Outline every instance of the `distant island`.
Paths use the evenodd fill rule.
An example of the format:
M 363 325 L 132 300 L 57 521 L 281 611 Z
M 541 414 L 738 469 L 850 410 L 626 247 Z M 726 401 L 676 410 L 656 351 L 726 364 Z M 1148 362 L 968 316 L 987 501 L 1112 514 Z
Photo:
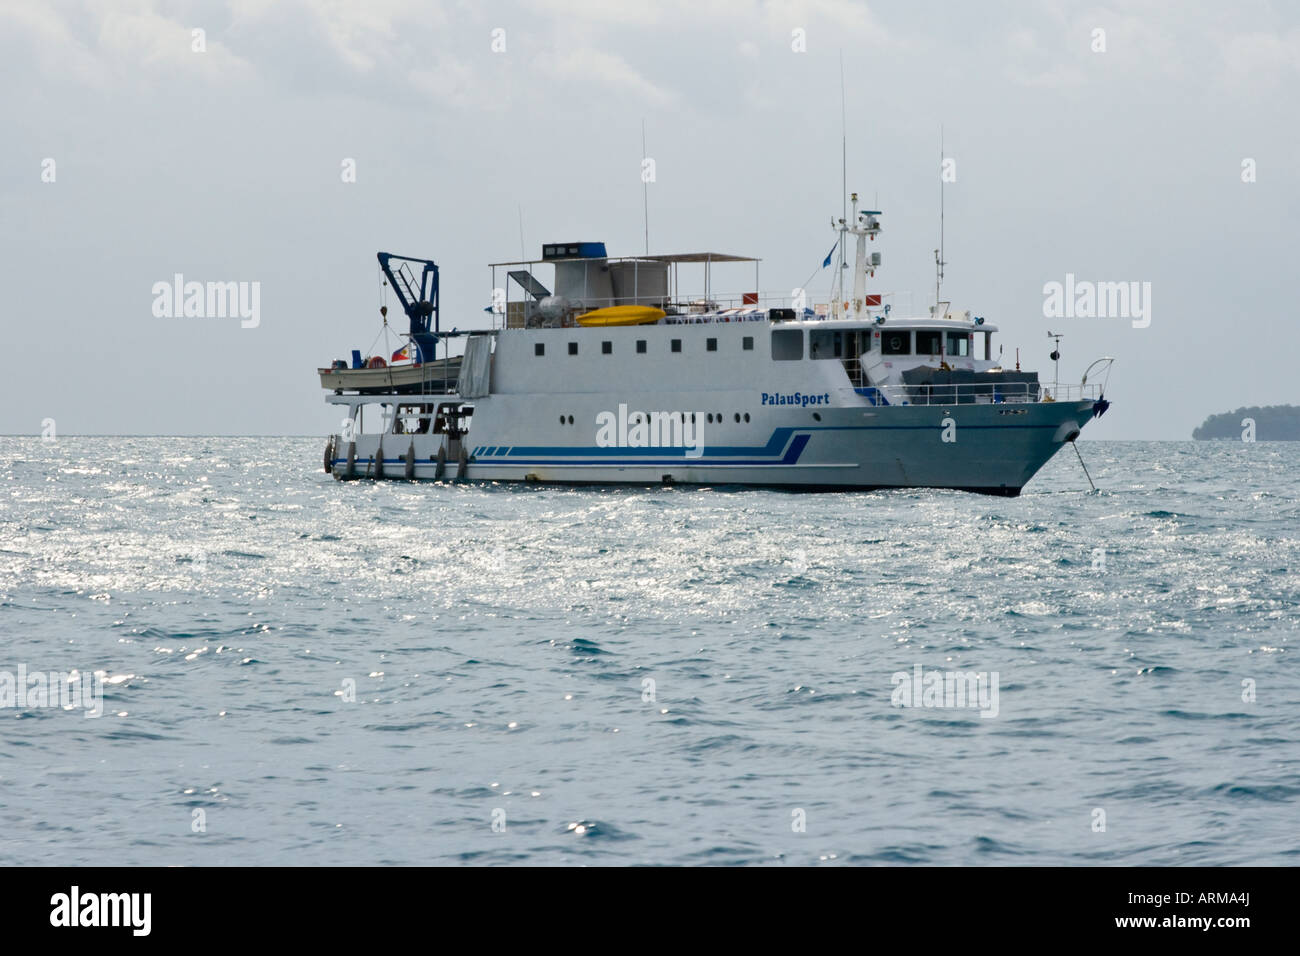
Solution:
M 1300 441 L 1300 406 L 1288 405 L 1261 407 L 1244 407 L 1232 412 L 1221 413 L 1209 416 L 1192 434 L 1194 440 L 1227 439 L 1241 441 L 1248 427 L 1242 424 L 1244 419 L 1252 419 L 1254 424 L 1254 440 L 1273 441 L 1283 440 Z

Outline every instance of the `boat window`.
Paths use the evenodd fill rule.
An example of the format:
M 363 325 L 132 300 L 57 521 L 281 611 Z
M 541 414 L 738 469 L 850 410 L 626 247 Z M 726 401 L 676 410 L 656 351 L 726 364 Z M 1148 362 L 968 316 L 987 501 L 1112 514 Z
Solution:
M 612 354 L 612 341 L 602 341 L 602 354 Z
M 792 330 L 773 330 L 771 334 L 772 358 L 776 360 L 801 360 L 803 356 L 803 331 L 799 329 Z
M 942 332 L 936 330 L 917 330 L 916 335 L 916 355 L 939 355 Z
M 901 330 L 888 330 L 882 336 L 881 349 L 883 355 L 911 355 L 911 332 Z
M 809 332 L 810 342 L 810 358 L 815 360 L 822 359 L 831 359 L 843 357 L 843 341 L 844 333 L 840 331 L 816 329 Z
M 647 340 L 636 340 L 636 352 L 639 354 L 644 354 L 647 350 Z
M 752 336 L 745 336 L 742 340 L 742 350 L 753 350 L 754 340 Z
M 671 351 L 675 353 L 681 352 L 681 348 L 682 342 L 680 339 L 671 339 Z
M 535 356 L 544 356 L 544 343 L 539 342 L 535 344 Z
M 965 357 L 970 354 L 970 340 L 969 333 L 963 332 L 948 332 L 945 351 L 948 356 Z
M 706 341 L 706 350 L 713 352 L 717 351 L 717 338 L 708 338 Z
M 568 342 L 568 353 L 571 355 L 578 355 L 578 342 Z

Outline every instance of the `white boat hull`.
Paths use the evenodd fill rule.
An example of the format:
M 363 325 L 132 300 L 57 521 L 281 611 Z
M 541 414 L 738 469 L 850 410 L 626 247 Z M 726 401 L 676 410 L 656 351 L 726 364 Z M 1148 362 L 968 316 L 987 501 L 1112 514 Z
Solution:
M 350 477 L 650 485 L 654 484 L 745 485 L 810 489 L 946 488 L 1014 496 L 1052 456 L 1093 418 L 1094 401 L 1077 402 L 824 409 L 815 423 L 805 410 L 767 415 L 727 428 L 703 444 L 698 458 L 688 458 L 686 448 L 613 448 L 587 444 L 487 444 L 467 438 L 464 469 L 453 455 L 440 466 L 437 453 L 445 442 L 440 435 L 382 435 L 382 463 L 380 435 L 358 435 Z M 332 471 L 338 478 L 348 477 L 348 446 L 336 440 Z M 484 412 L 481 399 L 476 418 Z

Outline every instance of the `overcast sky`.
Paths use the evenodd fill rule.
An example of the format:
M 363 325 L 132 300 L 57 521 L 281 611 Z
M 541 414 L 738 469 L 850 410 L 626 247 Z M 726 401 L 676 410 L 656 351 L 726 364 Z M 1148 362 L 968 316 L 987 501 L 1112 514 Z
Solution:
M 0 325 L 4 357 L 0 433 L 35 433 L 52 417 L 60 434 L 328 434 L 338 415 L 324 405 L 315 368 L 371 344 L 379 328 L 376 250 L 429 257 L 441 264 L 444 325 L 484 325 L 492 288 L 486 263 L 519 257 L 521 233 L 529 258 L 547 241 L 605 240 L 612 255 L 643 252 L 641 121 L 657 175 L 648 192 L 652 252 L 711 250 L 761 256 L 764 290 L 793 289 L 818 267 L 834 239 L 827 222 L 841 207 L 840 51 L 847 84 L 849 186 L 883 211 L 875 292 L 914 291 L 918 307 L 932 300 L 938 225 L 940 127 L 957 176 L 947 188 L 946 297 L 999 325 L 1006 352 L 1050 376 L 1048 328 L 1065 333 L 1061 378 L 1074 381 L 1093 357 L 1115 355 L 1110 412 L 1086 437 L 1183 439 L 1208 414 L 1244 405 L 1300 402 L 1300 324 L 1290 292 L 1300 208 L 1300 20 L 1295 3 L 924 3 L 535 0 L 510 4 L 413 2 L 59 2 L 0 0 Z M 1121 318 L 1044 318 L 1044 285 L 1072 273 L 1081 280 L 1151 282 L 1150 327 Z M 154 316 L 154 283 L 186 280 L 260 282 L 260 323 Z M 825 299 L 829 268 L 809 284 L 813 300 Z M 356 182 L 343 182 L 344 160 L 355 160 Z

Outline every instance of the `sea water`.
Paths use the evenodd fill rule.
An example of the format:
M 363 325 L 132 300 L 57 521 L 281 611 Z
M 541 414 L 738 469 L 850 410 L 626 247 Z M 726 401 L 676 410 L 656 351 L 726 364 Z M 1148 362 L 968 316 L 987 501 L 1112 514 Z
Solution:
M 0 862 L 118 864 L 1228 864 L 1300 862 L 1300 673 L 1295 660 L 1300 588 L 1300 443 L 1080 443 L 1097 494 L 1067 447 L 1014 500 L 932 490 L 815 494 L 728 488 L 581 488 L 333 480 L 321 470 L 322 438 L 0 438 L 0 676 L 10 674 L 10 699 L 0 701 Z M 95 674 L 102 714 L 65 699 L 13 695 L 19 669 L 57 683 Z

